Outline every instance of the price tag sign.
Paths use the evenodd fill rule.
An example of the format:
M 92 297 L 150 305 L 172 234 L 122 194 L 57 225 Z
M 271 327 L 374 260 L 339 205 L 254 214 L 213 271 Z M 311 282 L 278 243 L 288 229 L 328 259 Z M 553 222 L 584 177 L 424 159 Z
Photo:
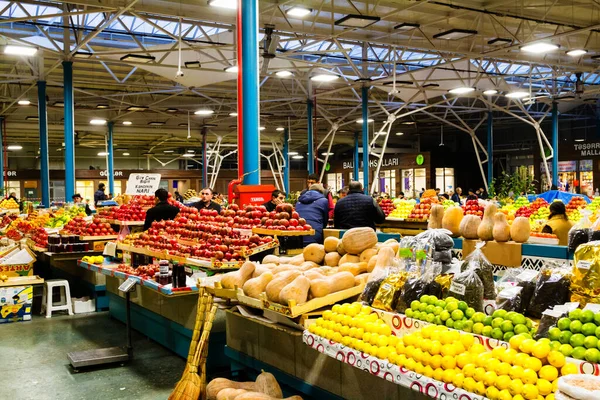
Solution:
M 137 280 L 133 278 L 130 277 L 121 284 L 118 289 L 123 292 L 128 292 L 132 290 L 132 288 L 134 288 L 137 283 Z
M 131 195 L 153 195 L 155 191 L 159 188 L 161 174 L 139 174 L 130 174 L 127 184 L 126 190 L 126 194 Z

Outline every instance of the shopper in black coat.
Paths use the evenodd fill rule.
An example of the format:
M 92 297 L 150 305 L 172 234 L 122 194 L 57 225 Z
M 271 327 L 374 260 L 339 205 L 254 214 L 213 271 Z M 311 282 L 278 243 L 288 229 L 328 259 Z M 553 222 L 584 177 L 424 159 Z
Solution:
M 146 216 L 144 224 L 144 231 L 150 228 L 152 222 L 157 221 L 168 220 L 172 220 L 176 217 L 179 212 L 179 208 L 168 203 L 168 193 L 166 189 L 160 188 L 155 193 L 155 206 L 151 208 L 146 212 Z
M 363 187 L 360 182 L 352 181 L 349 185 L 349 192 L 347 196 L 339 200 L 336 205 L 334 211 L 334 227 L 337 229 L 348 229 L 356 227 L 370 227 L 375 230 L 375 224 L 382 224 L 385 220 L 385 215 L 375 200 L 371 197 L 363 194 Z

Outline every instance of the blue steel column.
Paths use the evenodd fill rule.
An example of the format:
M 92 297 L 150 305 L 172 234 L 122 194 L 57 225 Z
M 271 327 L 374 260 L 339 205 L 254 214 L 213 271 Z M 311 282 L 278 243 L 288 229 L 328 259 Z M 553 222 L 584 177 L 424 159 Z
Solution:
M 369 153 L 369 137 L 368 130 L 369 125 L 368 121 L 369 117 L 368 108 L 368 97 L 369 89 L 367 86 L 363 86 L 361 96 L 362 94 L 362 117 L 363 121 L 362 130 L 363 166 L 363 180 L 364 190 L 365 194 L 369 194 Z
M 65 149 L 64 153 L 65 161 L 65 195 L 66 199 L 70 199 L 75 192 L 75 161 L 74 138 L 74 102 L 72 61 L 63 61 L 64 87 L 64 137 Z
M 315 160 L 314 155 L 313 132 L 313 104 L 311 99 L 307 99 L 307 126 L 308 146 L 308 150 L 307 165 L 308 173 L 310 174 L 314 173 Z
M 353 179 L 351 180 L 358 181 L 359 181 L 359 163 L 360 165 L 359 156 L 359 133 L 357 130 L 354 135 L 354 144 L 353 165 Z
M 558 124 L 558 112 L 557 103 L 553 101 L 552 106 L 552 146 L 553 150 L 552 169 L 552 184 L 558 186 L 558 145 L 559 141 Z
M 286 193 L 286 195 L 289 194 L 289 166 L 289 132 L 288 128 L 284 128 L 284 132 L 283 155 L 284 161 L 283 176 L 284 190 Z
M 46 84 L 46 81 L 38 81 L 38 107 L 39 129 L 40 153 L 41 204 L 45 207 L 50 207 L 49 169 L 48 137 L 47 120 Z
M 113 196 L 115 195 L 114 184 L 114 163 L 113 152 L 114 154 L 113 147 L 113 136 L 114 122 L 109 120 L 108 124 L 107 145 L 107 153 L 108 151 L 107 160 L 107 169 L 108 179 L 109 193 Z
M 493 177 L 493 112 L 488 110 L 487 131 L 487 148 L 488 158 L 487 169 L 487 173 L 488 189 L 491 184 Z
M 4 175 L 5 174 L 4 167 L 4 155 L 5 151 L 4 146 L 3 130 L 4 126 L 4 117 L 0 117 L 0 173 L 0 196 L 3 196 L 7 193 L 4 193 L 5 186 Z
M 260 185 L 260 144 L 259 121 L 259 70 L 258 19 L 258 0 L 245 0 L 239 2 L 238 12 L 241 13 L 242 65 L 241 75 L 242 79 L 242 98 L 243 106 L 241 111 L 243 127 L 243 155 L 244 175 L 243 183 L 247 185 Z

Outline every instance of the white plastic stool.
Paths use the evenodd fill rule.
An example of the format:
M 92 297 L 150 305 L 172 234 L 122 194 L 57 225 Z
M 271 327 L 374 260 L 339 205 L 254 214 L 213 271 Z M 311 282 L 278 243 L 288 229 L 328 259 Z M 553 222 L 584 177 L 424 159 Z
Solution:
M 67 280 L 59 279 L 51 279 L 45 281 L 42 302 L 42 315 L 45 309 L 46 318 L 51 318 L 53 311 L 58 311 L 67 310 L 69 315 L 73 315 L 72 307 L 69 284 Z M 60 303 L 55 305 L 52 300 L 53 288 L 58 288 L 60 292 Z

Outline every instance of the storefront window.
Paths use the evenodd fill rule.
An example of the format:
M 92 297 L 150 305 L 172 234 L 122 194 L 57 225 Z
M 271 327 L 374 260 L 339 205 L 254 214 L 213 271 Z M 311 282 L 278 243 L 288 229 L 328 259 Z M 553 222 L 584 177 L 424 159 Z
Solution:
M 65 201 L 65 182 L 63 181 L 50 181 L 50 197 L 51 201 L 60 202 Z
M 454 185 L 454 168 L 436 168 L 436 183 L 435 187 L 440 189 L 441 192 L 444 193 L 454 190 L 455 186 Z
M 343 177 L 342 179 L 343 174 L 341 173 L 331 173 L 327 174 L 327 182 L 326 180 L 327 187 L 331 192 L 334 197 L 336 195 L 339 190 L 343 188 Z
M 96 188 L 94 184 L 94 181 L 90 180 L 84 181 L 76 181 L 76 193 L 80 194 L 84 200 L 89 200 L 92 204 L 94 201 L 94 195 Z M 74 194 L 67 194 L 65 202 L 71 202 L 72 198 L 70 197 Z
M 161 180 L 159 184 L 159 188 L 162 188 L 168 191 L 169 191 L 169 181 L 167 180 Z
M 419 194 L 422 190 L 420 189 L 426 189 L 426 169 L 424 168 L 418 168 L 420 169 L 415 169 L 415 180 L 414 184 L 415 190 L 419 192 Z
M 594 192 L 593 171 L 593 160 L 580 160 L 579 163 L 580 179 L 581 193 L 591 196 Z
M 414 185 L 414 169 L 402 169 L 402 190 L 406 198 L 415 198 L 416 196 Z
M 19 181 L 7 181 L 6 186 L 5 197 L 9 197 L 7 196 L 11 194 L 9 193 L 15 192 L 16 196 L 20 201 L 21 193 L 21 182 Z
M 387 193 L 391 197 L 396 197 L 396 170 L 387 170 L 380 172 L 379 185 L 379 193 Z

